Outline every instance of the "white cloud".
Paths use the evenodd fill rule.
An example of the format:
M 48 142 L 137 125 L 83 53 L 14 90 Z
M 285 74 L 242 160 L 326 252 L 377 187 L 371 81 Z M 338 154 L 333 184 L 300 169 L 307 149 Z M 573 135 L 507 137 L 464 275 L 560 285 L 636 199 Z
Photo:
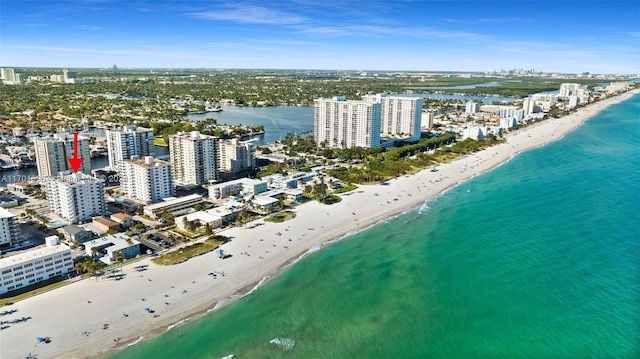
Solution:
M 305 18 L 294 14 L 259 6 L 247 5 L 242 5 L 227 9 L 218 9 L 207 11 L 192 13 L 193 17 L 209 20 L 227 21 L 254 24 L 267 24 L 288 25 L 301 23 L 305 21 Z

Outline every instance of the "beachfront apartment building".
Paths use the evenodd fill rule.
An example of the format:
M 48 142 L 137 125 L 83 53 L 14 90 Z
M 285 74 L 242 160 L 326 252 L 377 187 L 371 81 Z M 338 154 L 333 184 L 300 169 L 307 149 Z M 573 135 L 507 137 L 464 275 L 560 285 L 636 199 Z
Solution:
M 140 254 L 140 242 L 122 233 L 118 233 L 116 234 L 110 235 L 92 240 L 84 243 L 85 247 L 86 255 L 90 257 L 99 257 L 99 260 L 108 265 L 116 262 L 115 255 L 118 251 L 122 256 L 125 259 L 133 258 Z M 97 249 L 94 256 L 93 248 Z
M 57 176 L 60 172 L 72 170 L 69 159 L 74 157 L 75 151 L 73 139 L 74 135 L 66 133 L 60 133 L 47 138 L 34 138 L 34 149 L 36 160 L 36 164 L 40 181 L 49 176 Z M 91 174 L 91 168 L 89 138 L 82 136 L 78 136 L 78 143 L 77 156 L 84 159 L 81 164 L 78 171 L 86 174 Z
M 462 129 L 461 139 L 467 139 L 480 140 L 484 138 L 488 135 L 489 128 L 487 127 L 483 127 L 475 125 L 471 125 Z
M 172 215 L 181 213 L 203 202 L 203 196 L 195 194 L 185 196 L 176 198 L 166 198 L 159 202 L 150 205 L 144 206 L 144 214 L 152 218 L 158 218 L 164 213 Z
M 89 220 L 93 217 L 106 215 L 107 211 L 104 192 L 104 185 L 103 181 L 80 172 L 71 174 L 63 172 L 57 176 L 47 177 L 44 181 L 44 185 L 46 189 L 48 206 L 50 211 L 62 217 L 62 219 L 70 224 L 74 224 Z
M 502 118 L 514 118 L 519 122 L 523 120 L 525 116 L 525 111 L 522 109 L 517 109 L 509 107 L 503 107 L 499 109 L 499 117 Z
M 558 95 L 563 98 L 567 99 L 571 96 L 577 96 L 579 103 L 586 103 L 590 101 L 591 92 L 586 85 L 575 83 L 562 83 L 560 86 L 559 93 Z
M 245 178 L 241 178 L 236 180 L 214 184 L 208 187 L 209 198 L 216 199 L 222 199 L 231 196 L 253 196 L 267 191 L 268 189 L 267 181 Z
M 2 207 L 0 207 L 0 245 L 4 245 L 13 243 L 19 241 L 21 238 L 21 231 L 19 226 L 18 217 L 14 214 Z
M 265 181 L 270 189 L 274 189 L 299 188 L 307 182 L 310 181 L 317 176 L 317 172 L 297 172 L 286 176 L 278 173 L 271 175 L 263 177 L 261 181 Z
M 392 96 L 384 93 L 361 96 L 364 101 L 370 103 L 381 103 L 380 112 L 380 132 L 382 136 L 397 137 L 405 140 L 416 141 L 420 140 L 421 130 L 421 120 L 422 98 L 415 96 Z
M 209 226 L 212 229 L 220 228 L 223 224 L 223 218 L 219 215 L 214 212 L 206 211 L 198 211 L 182 216 L 176 217 L 174 220 L 176 227 L 184 231 L 189 231 L 189 224 L 191 223 L 197 227 Z
M 523 112 L 524 110 L 525 115 L 530 115 L 536 112 L 536 108 L 535 101 L 531 98 L 527 98 L 523 100 L 522 107 Z
M 373 148 L 380 146 L 380 129 L 381 103 L 377 102 L 347 100 L 344 96 L 327 99 L 322 98 L 314 100 L 314 140 L 318 146 L 330 148 L 350 148 L 354 147 Z
M 120 187 L 123 193 L 126 197 L 146 203 L 155 203 L 165 198 L 175 196 L 175 185 L 173 175 L 172 165 L 168 162 L 155 159 L 151 156 L 146 156 L 143 158 L 135 158 L 124 160 L 119 163 L 120 183 Z
M 189 133 L 181 133 L 169 136 L 169 142 L 170 160 L 173 167 L 174 175 L 174 179 L 177 184 L 185 186 L 198 186 L 205 185 L 218 180 L 218 137 L 200 134 L 197 130 Z
M 255 151 L 255 147 L 251 142 L 245 141 L 241 141 L 236 138 L 229 140 L 222 140 L 218 142 L 219 150 L 218 163 L 219 171 L 228 173 L 235 174 L 244 169 L 256 167 Z
M 125 126 L 118 130 L 106 130 L 107 147 L 109 160 L 109 166 L 114 170 L 118 170 L 118 163 L 125 159 L 129 159 L 134 156 L 142 157 L 147 156 L 154 156 L 155 152 L 154 138 L 153 129 L 143 128 L 131 125 L 132 126 Z
M 46 247 L 39 248 L 0 258 L 0 294 L 19 289 L 57 276 L 61 276 L 73 271 L 73 263 L 70 247 L 60 243 L 56 235 L 45 238 Z

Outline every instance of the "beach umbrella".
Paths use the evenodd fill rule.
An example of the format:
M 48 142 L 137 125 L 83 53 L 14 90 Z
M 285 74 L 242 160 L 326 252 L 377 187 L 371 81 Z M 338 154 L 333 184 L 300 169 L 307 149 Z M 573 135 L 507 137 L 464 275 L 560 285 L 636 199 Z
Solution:
M 148 312 L 150 311 L 150 308 L 144 308 L 145 311 Z

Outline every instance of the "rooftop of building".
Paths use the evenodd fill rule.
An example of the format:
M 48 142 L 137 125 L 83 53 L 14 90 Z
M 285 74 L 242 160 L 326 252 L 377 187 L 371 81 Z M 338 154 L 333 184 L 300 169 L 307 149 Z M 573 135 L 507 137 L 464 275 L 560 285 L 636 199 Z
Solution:
M 73 225 L 68 225 L 63 227 L 61 230 L 69 234 L 74 235 L 82 232 L 86 232 L 87 231 L 85 228 L 75 225 L 71 224 Z
M 120 224 L 108 218 L 104 217 L 96 217 L 92 219 L 93 222 L 98 223 L 104 225 L 108 227 L 117 226 Z
M 191 131 L 193 132 L 181 132 L 170 136 L 170 138 L 177 138 L 189 140 L 210 139 L 218 139 L 218 137 L 202 134 L 200 132 L 196 131 Z
M 180 216 L 175 219 L 176 223 L 183 220 L 184 217 L 186 217 L 188 221 L 192 221 L 197 220 L 208 223 L 221 220 L 222 218 L 221 216 L 215 213 L 212 213 L 208 211 L 198 211 L 189 214 L 185 216 Z
M 60 244 L 52 246 L 43 246 L 30 250 L 26 251 L 22 251 L 14 255 L 10 255 L 0 259 L 0 268 L 3 268 L 28 262 L 35 259 L 48 255 L 59 253 L 69 250 L 70 252 L 70 247 L 64 244 Z
M 54 181 L 71 185 L 91 183 L 97 183 L 102 182 L 102 180 L 83 173 L 82 172 L 70 173 L 70 171 L 65 171 L 58 174 L 60 175 L 48 177 L 48 179 Z
M 152 156 L 146 156 L 142 158 L 133 158 L 126 160 L 122 161 L 128 163 L 145 168 L 153 168 L 163 166 L 170 166 L 169 162 L 153 158 Z
M 8 210 L 2 207 L 0 207 L 0 218 L 9 218 L 17 216 Z
M 115 213 L 111 215 L 111 218 L 117 221 L 124 222 L 128 221 L 133 219 L 133 217 L 127 214 L 123 213 Z
M 265 181 L 256 179 L 246 178 L 239 178 L 239 179 L 213 184 L 212 187 L 224 187 L 238 184 L 249 185 L 253 185 L 261 183 L 266 183 Z
M 145 205 L 145 209 L 152 209 L 159 208 L 170 205 L 177 204 L 184 202 L 192 201 L 197 200 L 202 200 L 203 198 L 204 197 L 198 194 L 193 194 L 182 197 L 172 197 L 163 199 L 163 200 L 164 201 L 153 204 L 146 206 Z
M 140 242 L 132 238 L 125 234 L 121 233 L 110 235 L 93 240 L 85 243 L 86 249 L 90 251 L 92 247 L 108 248 L 112 252 L 140 244 Z M 126 241 L 131 240 L 131 245 Z

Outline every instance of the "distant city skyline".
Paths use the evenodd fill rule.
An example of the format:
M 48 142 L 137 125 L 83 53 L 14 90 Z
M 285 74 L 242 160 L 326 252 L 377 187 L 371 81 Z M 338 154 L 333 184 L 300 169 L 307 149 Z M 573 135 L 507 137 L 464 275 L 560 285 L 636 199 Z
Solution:
M 549 72 L 579 73 L 583 72 L 640 74 L 640 4 L 635 1 L 378 1 L 235 1 L 137 1 L 103 0 L 34 1 L 0 0 L 0 67 L 108 68 L 115 64 L 122 68 L 225 68 L 426 71 L 489 71 L 518 68 Z

